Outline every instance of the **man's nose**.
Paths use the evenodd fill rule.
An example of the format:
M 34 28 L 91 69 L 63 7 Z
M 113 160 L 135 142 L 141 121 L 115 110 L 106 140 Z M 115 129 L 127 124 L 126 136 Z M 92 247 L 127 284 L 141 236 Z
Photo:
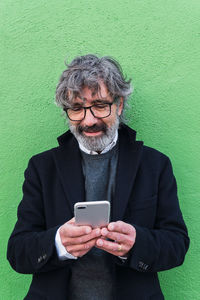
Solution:
M 82 122 L 83 124 L 87 126 L 91 126 L 97 123 L 98 121 L 99 120 L 95 117 L 94 116 L 91 111 L 90 109 L 86 109 L 85 117 L 83 121 Z

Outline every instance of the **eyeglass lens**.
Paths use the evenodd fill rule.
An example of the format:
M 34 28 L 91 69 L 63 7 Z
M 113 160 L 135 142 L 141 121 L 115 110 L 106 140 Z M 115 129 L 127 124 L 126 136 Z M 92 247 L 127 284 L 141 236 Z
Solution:
M 93 106 L 87 107 L 83 107 L 72 109 L 67 109 L 67 113 L 69 118 L 72 120 L 77 121 L 82 120 L 84 119 L 86 114 L 86 110 L 89 109 L 91 113 L 92 113 L 94 117 L 99 118 L 104 118 L 109 116 L 111 112 L 111 107 L 112 103 L 108 104 L 94 105 Z

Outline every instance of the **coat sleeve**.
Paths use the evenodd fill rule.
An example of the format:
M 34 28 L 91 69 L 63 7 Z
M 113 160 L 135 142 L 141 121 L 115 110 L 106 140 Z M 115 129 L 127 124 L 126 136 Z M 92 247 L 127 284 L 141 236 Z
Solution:
M 59 226 L 56 226 L 52 228 L 46 228 L 45 220 L 45 216 L 43 204 L 42 186 L 33 162 L 31 159 L 25 172 L 25 180 L 23 186 L 23 198 L 18 208 L 18 219 L 13 231 L 8 242 L 7 257 L 13 269 L 20 273 L 30 274 L 50 271 L 59 268 L 68 266 L 73 262 L 70 260 L 63 261 L 59 260 L 57 254 L 55 246 L 55 238 L 56 232 Z
M 170 160 L 166 157 L 166 161 L 159 178 L 158 191 L 158 197 L 154 227 L 151 229 L 133 224 L 136 230 L 136 241 L 129 254 L 129 259 L 125 262 L 118 262 L 123 265 L 128 266 L 138 271 L 145 272 L 156 272 L 173 268 L 182 264 L 184 260 L 184 258 L 189 246 L 189 239 L 187 231 L 178 202 L 176 181 L 174 177 Z

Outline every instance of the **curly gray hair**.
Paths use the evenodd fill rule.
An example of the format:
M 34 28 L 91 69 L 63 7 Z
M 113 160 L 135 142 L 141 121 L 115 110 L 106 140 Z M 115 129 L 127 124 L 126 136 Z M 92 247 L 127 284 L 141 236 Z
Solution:
M 76 57 L 68 66 L 67 64 L 67 69 L 63 71 L 56 89 L 56 104 L 64 109 L 67 106 L 72 103 L 73 99 L 80 95 L 81 91 L 83 87 L 87 87 L 92 90 L 95 94 L 100 92 L 100 87 L 99 83 L 103 81 L 113 99 L 117 99 L 124 98 L 124 104 L 134 89 L 132 87 L 130 83 L 131 79 L 127 80 L 126 79 L 123 74 L 121 67 L 118 62 L 114 59 L 108 56 L 98 57 L 92 54 L 88 54 L 88 55 Z M 124 121 L 122 114 L 120 120 L 120 121 Z

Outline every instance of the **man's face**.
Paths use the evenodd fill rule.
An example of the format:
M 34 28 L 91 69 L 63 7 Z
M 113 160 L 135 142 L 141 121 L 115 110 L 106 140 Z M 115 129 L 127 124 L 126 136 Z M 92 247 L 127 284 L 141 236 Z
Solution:
M 86 112 L 85 118 L 81 121 L 73 121 L 69 120 L 69 126 L 71 131 L 79 142 L 89 150 L 98 151 L 102 151 L 113 139 L 118 128 L 119 124 L 119 116 L 121 115 L 123 107 L 123 99 L 121 98 L 119 104 L 114 103 L 111 107 L 111 113 L 108 117 L 100 119 L 94 116 L 88 108 Z M 106 102 L 112 103 L 113 101 L 112 97 L 110 96 L 106 87 L 103 83 L 100 83 L 100 89 L 99 93 L 95 94 L 87 87 L 83 88 L 81 95 L 73 100 L 72 106 L 80 105 L 86 107 L 90 106 L 94 104 Z

